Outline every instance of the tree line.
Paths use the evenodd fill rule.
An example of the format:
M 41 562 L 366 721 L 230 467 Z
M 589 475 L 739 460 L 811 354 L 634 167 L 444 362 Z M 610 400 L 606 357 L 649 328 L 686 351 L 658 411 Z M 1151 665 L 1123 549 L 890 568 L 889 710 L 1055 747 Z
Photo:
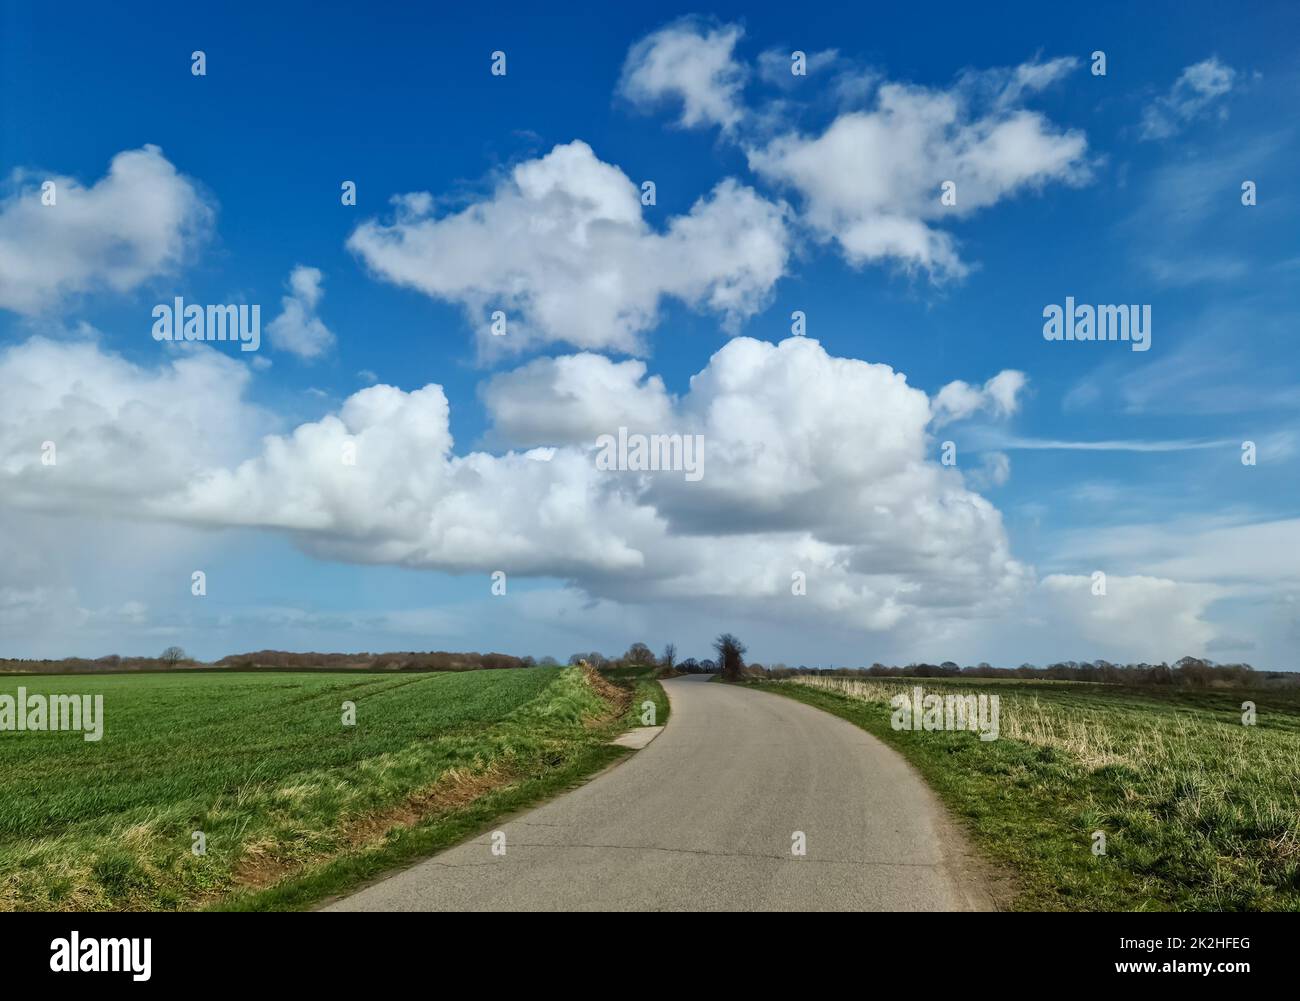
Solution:
M 1062 661 L 1041 667 L 1027 663 L 1014 668 L 995 667 L 983 662 L 965 667 L 948 660 L 938 664 L 916 662 L 903 666 L 887 666 L 877 662 L 867 667 L 809 667 L 745 662 L 746 646 L 732 633 L 722 633 L 712 643 L 715 658 L 678 658 L 675 644 L 669 642 L 657 656 L 645 642 L 635 642 L 621 656 L 608 657 L 598 651 L 575 652 L 568 659 L 569 666 L 584 662 L 599 670 L 634 667 L 654 667 L 664 676 L 720 673 L 727 681 L 746 678 L 777 679 L 807 674 L 844 677 L 987 678 L 1089 682 L 1144 687 L 1216 688 L 1300 684 L 1300 672 L 1258 671 L 1246 663 L 1221 664 L 1189 656 L 1169 664 Z M 208 664 L 194 659 L 174 645 L 155 657 L 64 658 L 56 660 L 0 659 L 0 673 L 37 673 L 41 674 L 188 670 L 375 671 L 457 671 L 558 666 L 556 658 L 473 652 L 302 653 L 268 650 L 230 655 Z
M 750 676 L 780 678 L 806 674 L 847 677 L 893 677 L 926 678 L 959 677 L 1088 682 L 1143 687 L 1220 688 L 1253 687 L 1271 684 L 1300 684 L 1300 672 L 1258 671 L 1246 663 L 1217 664 L 1213 661 L 1187 656 L 1171 664 L 1146 662 L 1119 664 L 1103 660 L 1088 662 L 1063 661 L 1041 667 L 1027 663 L 1015 668 L 994 667 L 986 663 L 964 667 L 948 660 L 939 664 L 914 663 L 903 666 L 891 666 L 875 663 L 868 667 L 811 668 L 804 666 L 750 664 L 746 670 Z

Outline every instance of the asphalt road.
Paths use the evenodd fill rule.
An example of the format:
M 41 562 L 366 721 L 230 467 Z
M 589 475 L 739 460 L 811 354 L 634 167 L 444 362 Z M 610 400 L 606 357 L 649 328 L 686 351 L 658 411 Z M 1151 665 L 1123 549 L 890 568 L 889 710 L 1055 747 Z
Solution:
M 852 724 L 782 696 L 685 677 L 664 682 L 673 706 L 667 727 L 648 746 L 580 788 L 499 826 L 505 837 L 505 854 L 493 854 L 491 831 L 329 905 L 326 910 L 407 911 L 456 910 L 973 910 L 993 907 L 976 866 L 930 790 L 900 756 Z M 806 855 L 793 854 L 796 831 L 804 834 Z

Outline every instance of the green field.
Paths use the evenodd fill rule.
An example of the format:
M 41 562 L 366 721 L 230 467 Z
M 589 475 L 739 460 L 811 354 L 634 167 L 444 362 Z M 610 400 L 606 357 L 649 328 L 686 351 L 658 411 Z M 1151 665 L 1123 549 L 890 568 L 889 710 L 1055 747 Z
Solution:
M 796 680 L 754 683 L 845 717 L 904 753 L 965 825 L 984 854 L 1014 878 L 1010 907 L 1038 910 L 1300 910 L 1300 699 L 1294 689 L 1196 691 L 1122 688 L 1090 684 L 932 679 L 849 679 L 804 677 Z M 889 698 L 918 686 L 933 694 L 984 692 L 1000 696 L 1000 736 L 986 743 L 970 732 L 893 730 Z M 1257 725 L 1242 725 L 1242 703 L 1249 699 L 1257 706 Z M 1104 832 L 1106 854 L 1093 854 L 1093 833 Z
M 636 702 L 652 697 L 666 719 L 666 699 L 647 673 L 626 673 L 620 683 L 636 698 L 632 709 L 598 695 L 577 667 L 416 674 L 214 673 L 1 678 L 0 693 L 103 694 L 104 735 L 97 743 L 72 732 L 0 732 L 0 909 L 183 909 L 197 907 L 298 907 L 474 833 L 499 815 L 562 789 L 624 753 L 607 742 L 631 721 Z M 356 725 L 343 726 L 343 702 L 356 705 Z M 205 835 L 205 854 L 192 852 L 195 830 Z

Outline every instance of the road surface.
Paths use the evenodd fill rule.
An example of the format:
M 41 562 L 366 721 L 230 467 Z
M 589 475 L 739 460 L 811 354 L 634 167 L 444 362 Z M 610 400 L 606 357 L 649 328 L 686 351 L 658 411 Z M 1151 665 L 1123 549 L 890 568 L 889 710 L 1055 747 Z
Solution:
M 993 908 L 978 869 L 930 790 L 900 756 L 852 724 L 791 699 L 693 676 L 665 681 L 673 709 L 666 728 L 648 746 L 578 789 L 499 825 L 505 836 L 504 854 L 493 854 L 491 831 L 337 901 L 325 910 L 402 911 L 461 910 L 965 910 Z M 795 855 L 796 832 L 802 832 L 807 854 Z

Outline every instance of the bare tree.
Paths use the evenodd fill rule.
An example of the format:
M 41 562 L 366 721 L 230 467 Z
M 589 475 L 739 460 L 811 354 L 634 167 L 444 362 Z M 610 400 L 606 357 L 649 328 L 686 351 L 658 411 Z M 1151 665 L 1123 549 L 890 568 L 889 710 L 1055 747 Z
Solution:
M 653 664 L 655 659 L 653 653 L 644 642 L 634 642 L 623 657 L 624 664 L 635 665 Z
M 719 656 L 719 664 L 723 679 L 731 681 L 739 680 L 743 676 L 744 668 L 743 654 L 748 650 L 740 640 L 731 633 L 723 633 L 715 640 L 713 645 Z
M 665 646 L 661 661 L 662 665 L 670 670 L 674 669 L 676 662 L 676 649 L 674 643 L 669 643 Z
M 170 646 L 163 651 L 159 658 L 167 668 L 174 668 L 180 661 L 188 659 L 184 650 L 178 646 Z

